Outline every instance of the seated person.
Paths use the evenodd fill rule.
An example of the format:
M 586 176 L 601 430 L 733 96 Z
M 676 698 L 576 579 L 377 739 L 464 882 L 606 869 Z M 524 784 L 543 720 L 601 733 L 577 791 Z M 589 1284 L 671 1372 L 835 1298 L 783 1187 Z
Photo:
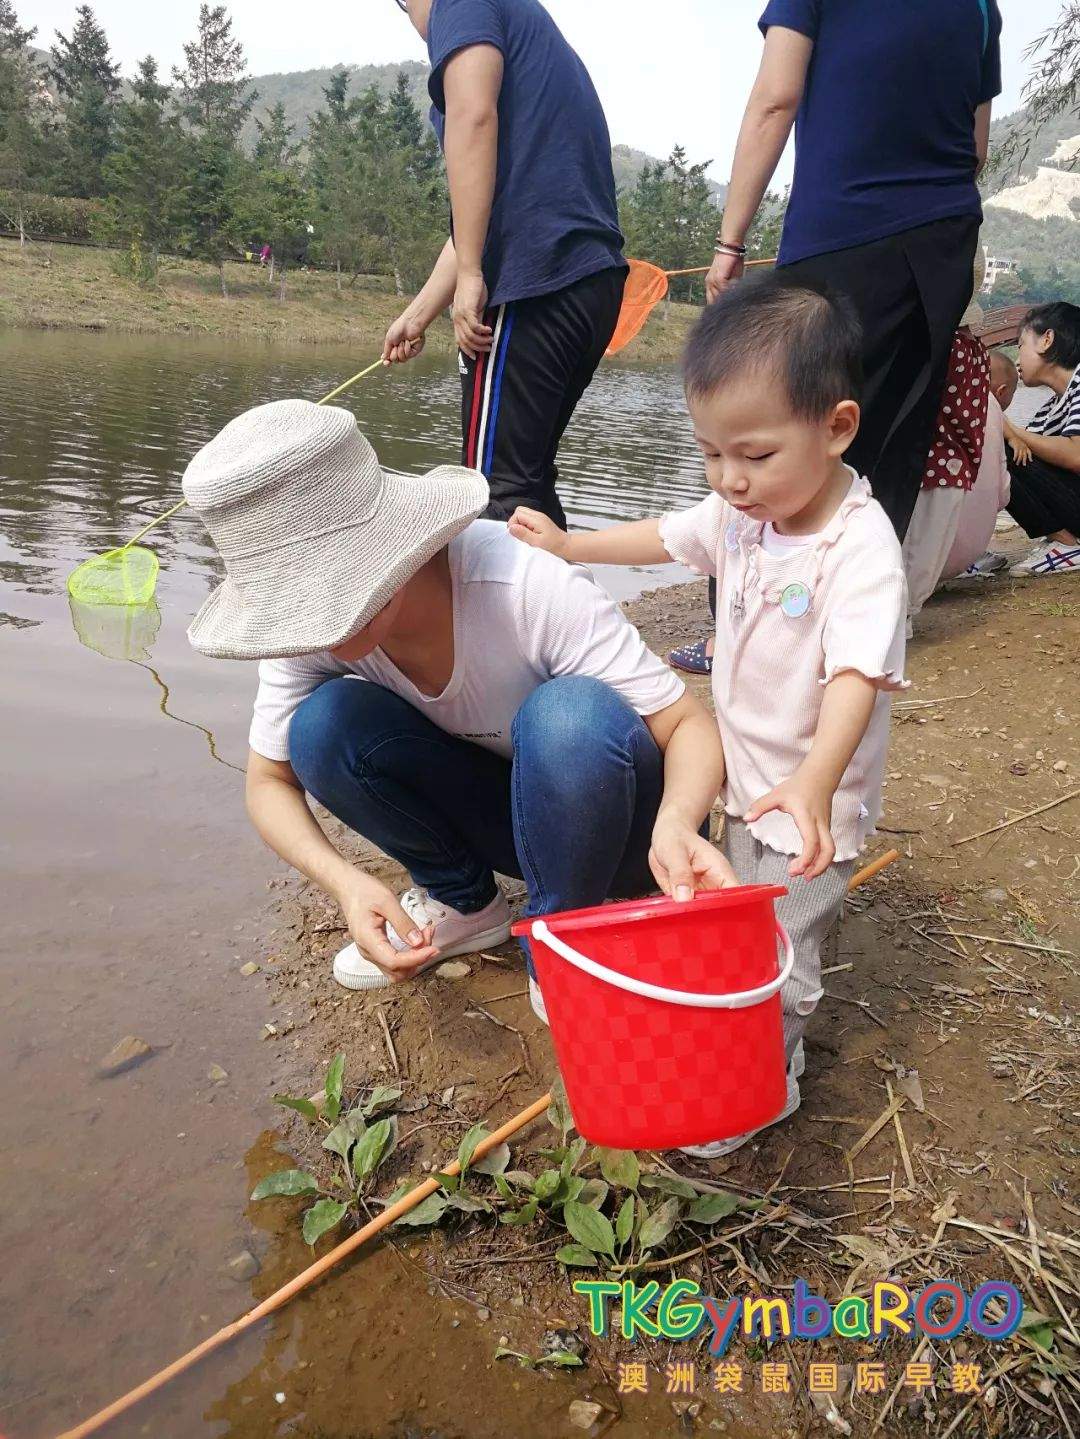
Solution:
M 1064 301 L 1035 306 L 1024 319 L 1020 337 L 1019 374 L 1025 387 L 1046 386 L 1054 393 L 1023 428 L 1005 420 L 1005 437 L 1012 453 L 1009 462 L 1012 485 L 1009 513 L 1036 543 L 1028 557 L 1012 569 L 1014 575 L 1080 574 L 1080 328 L 1080 308 Z
M 1019 377 L 1015 363 L 999 350 L 994 350 L 990 357 L 991 378 L 990 395 L 981 463 L 973 486 L 960 509 L 954 541 L 941 575 L 942 580 L 964 577 L 984 577 L 1007 567 L 1007 558 L 988 552 L 998 515 L 1008 506 L 1011 496 L 1011 484 L 1004 435 L 1005 413 L 1011 405 L 1017 389 Z
M 1000 352 L 989 357 L 980 341 L 962 329 L 956 333 L 935 442 L 928 458 L 923 484 L 903 547 L 909 591 L 908 614 L 909 625 L 941 581 L 962 575 L 987 576 L 1007 567 L 1006 557 L 986 553 L 997 515 L 1008 501 L 1010 486 L 1005 452 L 1003 411 L 1012 401 L 1017 385 L 1016 367 Z
M 419 974 L 442 958 L 504 943 L 511 914 L 495 873 L 526 880 L 529 917 L 599 904 L 610 896 L 635 896 L 659 886 L 678 899 L 736 882 L 729 863 L 700 835 L 725 776 L 716 724 L 585 571 L 516 543 L 502 523 L 477 520 L 489 502 L 487 480 L 476 470 L 446 465 L 419 479 L 384 472 L 350 411 L 291 399 L 258 407 L 236 418 L 195 456 L 184 475 L 184 493 L 221 553 L 227 577 L 201 608 L 188 631 L 193 647 L 212 657 L 261 660 L 247 771 L 247 806 L 254 825 L 270 848 L 338 901 L 354 942 L 335 959 L 334 976 L 349 989 L 375 989 Z M 314 818 L 304 792 L 408 870 L 415 885 L 402 898 L 340 854 Z M 540 989 L 530 981 L 534 1009 L 544 1018 Z

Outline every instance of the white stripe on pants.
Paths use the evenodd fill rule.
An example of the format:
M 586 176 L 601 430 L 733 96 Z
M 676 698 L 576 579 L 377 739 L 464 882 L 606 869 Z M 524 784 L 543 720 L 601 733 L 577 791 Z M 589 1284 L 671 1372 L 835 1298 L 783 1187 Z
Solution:
M 781 993 L 785 1050 L 788 1064 L 803 1035 L 808 1018 L 822 997 L 820 950 L 824 939 L 841 914 L 856 861 L 834 862 L 824 874 L 810 882 L 788 876 L 788 869 L 792 856 L 780 853 L 756 841 L 746 823 L 727 815 L 722 844 L 723 851 L 743 884 L 784 885 L 790 892 L 776 902 L 776 915 L 789 934 L 796 955 L 793 973 Z

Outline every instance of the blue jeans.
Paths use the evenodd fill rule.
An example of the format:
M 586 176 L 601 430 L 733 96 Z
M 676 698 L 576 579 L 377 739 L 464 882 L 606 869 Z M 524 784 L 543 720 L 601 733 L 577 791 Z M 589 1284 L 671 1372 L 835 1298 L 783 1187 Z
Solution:
M 641 717 L 609 686 L 590 677 L 568 676 L 542 683 L 523 703 L 512 724 L 513 761 L 444 732 L 396 694 L 370 682 L 346 678 L 326 682 L 296 709 L 289 731 L 290 762 L 305 790 L 346 825 L 398 861 L 437 900 L 465 914 L 483 909 L 496 895 L 494 871 L 526 881 L 528 917 L 594 905 L 612 897 L 631 897 L 656 888 L 647 862 L 651 833 L 663 790 L 663 758 Z

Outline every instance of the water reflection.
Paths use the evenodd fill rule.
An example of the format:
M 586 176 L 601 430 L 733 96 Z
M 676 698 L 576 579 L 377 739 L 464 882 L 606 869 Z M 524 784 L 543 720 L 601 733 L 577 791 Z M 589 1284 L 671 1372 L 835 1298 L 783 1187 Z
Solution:
M 354 370 L 360 356 L 342 348 L 271 351 L 249 344 L 85 335 L 10 332 L 0 338 L 0 539 L 0 581 L 29 593 L 49 593 L 76 562 L 127 539 L 136 529 L 177 500 L 181 474 L 190 456 L 233 416 L 248 406 L 295 394 L 319 398 Z M 587 524 L 638 517 L 692 501 L 702 493 L 701 471 L 674 371 L 604 367 L 580 406 L 562 447 L 560 489 L 574 522 Z M 376 372 L 347 397 L 387 466 L 419 472 L 457 457 L 460 401 L 457 376 L 450 360 L 434 358 L 391 372 Z M 219 580 L 220 564 L 195 516 L 183 512 L 153 533 L 166 587 L 193 605 Z

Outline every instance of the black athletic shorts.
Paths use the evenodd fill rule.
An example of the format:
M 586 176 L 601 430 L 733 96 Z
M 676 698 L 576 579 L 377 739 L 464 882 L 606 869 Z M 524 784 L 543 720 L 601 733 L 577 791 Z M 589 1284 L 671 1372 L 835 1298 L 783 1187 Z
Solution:
M 485 319 L 494 331 L 493 349 L 474 361 L 459 355 L 462 380 L 462 462 L 488 476 L 491 496 L 486 518 L 508 520 L 519 503 L 543 512 L 565 529 L 565 515 L 556 491 L 558 445 L 613 336 L 620 311 L 627 271 L 613 266 L 551 294 L 507 303 L 486 312 Z

